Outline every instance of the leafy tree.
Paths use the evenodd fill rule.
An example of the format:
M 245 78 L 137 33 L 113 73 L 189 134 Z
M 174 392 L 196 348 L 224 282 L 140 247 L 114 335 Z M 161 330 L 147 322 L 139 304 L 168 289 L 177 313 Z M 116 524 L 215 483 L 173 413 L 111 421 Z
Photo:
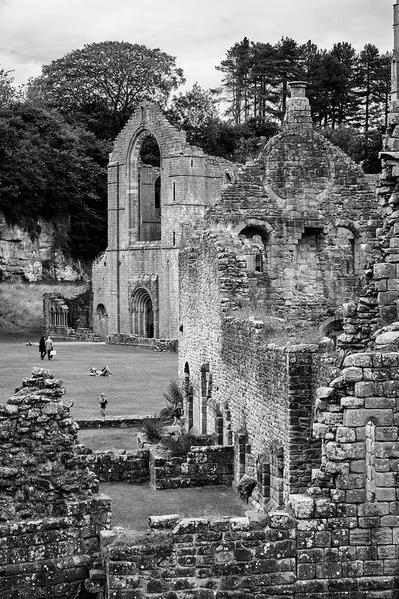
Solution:
M 385 121 L 385 103 L 389 92 L 390 76 L 390 56 L 388 61 L 380 55 L 378 48 L 374 45 L 370 44 L 366 44 L 358 57 L 356 73 L 357 94 L 361 100 L 361 112 L 360 116 L 364 131 L 367 133 L 370 127 L 378 126 L 381 122 L 381 112 L 383 112 L 383 118 Z M 382 104 L 384 106 L 384 110 L 381 111 Z
M 195 138 L 199 131 L 209 122 L 217 117 L 217 110 L 215 105 L 215 101 L 210 91 L 204 89 L 196 82 L 191 89 L 184 94 L 173 98 L 171 104 L 170 108 L 167 112 L 168 118 L 174 123 L 184 128 L 187 133 L 187 136 L 190 143 L 195 143 Z
M 34 236 L 37 232 L 37 221 L 39 217 L 66 223 L 69 235 L 59 238 L 60 246 L 76 257 L 90 260 L 106 246 L 106 169 L 108 145 L 97 140 L 94 135 L 80 128 L 70 126 L 57 113 L 25 103 L 11 106 L 0 111 L 0 208 L 10 223 L 18 223 Z
M 377 173 L 381 171 L 381 164 L 378 156 L 382 146 L 382 135 L 380 131 L 374 130 L 369 130 L 366 134 L 358 129 L 351 127 L 341 126 L 334 129 L 330 128 L 321 129 L 321 134 L 328 139 L 335 145 L 339 147 L 359 165 L 361 162 L 363 168 L 366 173 Z
M 227 51 L 226 59 L 221 62 L 221 64 L 215 68 L 224 74 L 223 84 L 225 92 L 225 98 L 229 104 L 226 113 L 232 120 L 235 125 L 239 124 L 249 116 L 250 97 L 249 88 L 250 76 L 253 59 L 253 55 L 249 39 L 245 37 L 242 41 L 237 43 Z
M 41 102 L 50 107 L 60 110 L 64 116 L 75 118 L 87 125 L 96 135 L 103 138 L 114 137 L 126 122 L 139 102 L 149 100 L 165 105 L 171 92 L 184 82 L 183 71 L 175 66 L 175 58 L 157 49 L 150 49 L 143 45 L 108 41 L 85 45 L 83 49 L 75 50 L 43 67 L 41 75 L 30 82 L 27 92 L 29 99 Z
M 11 101 L 15 99 L 16 95 L 16 91 L 13 85 L 13 78 L 11 75 L 11 71 L 7 71 L 0 67 L 0 109 L 10 105 Z

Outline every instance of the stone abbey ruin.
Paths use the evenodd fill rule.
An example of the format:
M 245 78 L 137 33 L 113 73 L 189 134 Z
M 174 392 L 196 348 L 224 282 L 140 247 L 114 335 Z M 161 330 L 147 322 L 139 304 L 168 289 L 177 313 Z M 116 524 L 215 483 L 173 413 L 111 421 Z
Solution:
M 284 127 L 249 165 L 239 166 L 204 154 L 168 123 L 156 106 L 141 105 L 116 140 L 109 166 L 109 215 L 108 248 L 93 266 L 92 289 L 84 299 L 45 296 L 45 323 L 48 330 L 68 333 L 70 328 L 113 343 L 170 345 L 178 339 L 179 377 L 184 393 L 185 428 L 205 439 L 178 458 L 160 446 L 143 441 L 139 450 L 123 453 L 94 453 L 77 443 L 77 430 L 60 384 L 48 370 L 36 369 L 0 409 L 0 518 L 0 599 L 22 598 L 173 599 L 392 599 L 399 594 L 399 7 L 394 4 L 394 44 L 389 125 L 381 155 L 382 173 L 378 178 L 366 176 L 355 163 L 314 131 L 303 82 L 293 82 Z M 157 490 L 206 485 L 232 485 L 249 503 L 246 517 L 181 518 L 177 513 L 150 518 L 148 533 L 110 529 L 111 501 L 98 493 L 98 479 L 136 484 L 149 480 Z M 284 343 L 284 331 L 295 329 L 300 341 Z M 307 343 L 314 327 L 321 331 L 321 341 Z M 280 326 L 282 341 L 272 335 L 275 326 Z

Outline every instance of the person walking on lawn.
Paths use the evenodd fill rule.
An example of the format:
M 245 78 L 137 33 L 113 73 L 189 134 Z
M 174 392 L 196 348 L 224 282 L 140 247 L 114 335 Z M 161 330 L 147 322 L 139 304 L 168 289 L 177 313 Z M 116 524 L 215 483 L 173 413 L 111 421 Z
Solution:
M 104 393 L 101 393 L 100 396 L 99 406 L 101 410 L 101 413 L 103 417 L 103 419 L 105 419 L 107 403 L 108 403 L 106 397 Z
M 53 343 L 50 337 L 50 335 L 49 334 L 45 342 L 45 347 L 47 352 L 48 360 L 52 360 Z
M 46 341 L 44 336 L 43 335 L 40 339 L 39 344 L 39 349 L 41 360 L 43 360 L 46 355 Z

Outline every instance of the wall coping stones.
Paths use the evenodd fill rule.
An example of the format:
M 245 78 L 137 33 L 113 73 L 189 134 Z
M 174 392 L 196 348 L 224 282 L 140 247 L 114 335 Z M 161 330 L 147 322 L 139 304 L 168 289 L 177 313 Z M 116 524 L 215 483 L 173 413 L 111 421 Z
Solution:
M 80 429 L 110 428 L 129 428 L 142 427 L 146 421 L 155 421 L 160 420 L 150 415 L 140 416 L 142 415 L 131 415 L 129 416 L 107 416 L 105 419 L 100 417 L 96 418 L 86 418 L 77 420 Z

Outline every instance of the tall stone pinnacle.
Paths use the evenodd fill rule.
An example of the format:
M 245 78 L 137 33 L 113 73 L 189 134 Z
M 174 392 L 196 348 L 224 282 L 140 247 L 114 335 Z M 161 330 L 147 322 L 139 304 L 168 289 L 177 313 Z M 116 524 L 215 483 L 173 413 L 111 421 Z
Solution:
M 291 97 L 287 101 L 287 110 L 285 120 L 285 127 L 293 127 L 303 129 L 311 129 L 313 126 L 309 101 L 306 95 L 306 91 L 307 83 L 303 81 L 295 81 L 289 83 L 291 93 Z

